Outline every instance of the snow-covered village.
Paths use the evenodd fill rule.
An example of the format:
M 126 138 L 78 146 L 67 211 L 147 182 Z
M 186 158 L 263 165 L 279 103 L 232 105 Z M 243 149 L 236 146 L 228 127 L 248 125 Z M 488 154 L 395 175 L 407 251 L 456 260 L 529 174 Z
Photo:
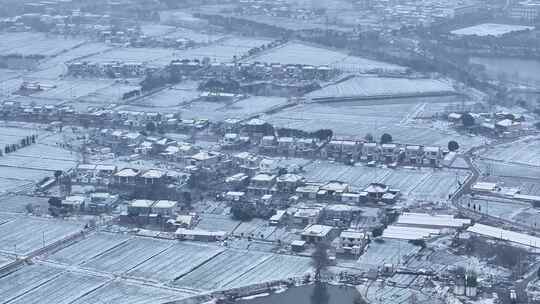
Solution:
M 465 0 L 113 0 L 0 0 L 0 304 L 60 303 L 65 304 L 291 304 L 473 304 L 540 303 L 540 1 Z

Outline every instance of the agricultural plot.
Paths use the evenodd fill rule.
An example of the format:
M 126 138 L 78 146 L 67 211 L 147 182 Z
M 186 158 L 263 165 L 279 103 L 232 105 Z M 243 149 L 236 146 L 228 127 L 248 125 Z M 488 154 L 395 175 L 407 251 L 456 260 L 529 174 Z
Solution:
M 163 108 L 178 107 L 185 103 L 193 100 L 199 98 L 200 92 L 194 90 L 190 90 L 176 89 L 173 88 L 161 91 L 158 93 L 142 99 L 136 102 L 136 104 L 142 106 L 146 106 L 158 108 Z
M 266 239 L 270 241 L 278 241 L 278 240 L 285 244 L 290 243 L 296 240 L 300 240 L 300 235 L 295 233 L 292 231 L 284 227 L 277 227 L 271 235 L 269 235 Z
M 482 154 L 481 156 L 489 159 L 535 166 L 540 166 L 540 137 L 529 137 L 518 141 L 497 146 Z
M 77 265 L 85 262 L 127 241 L 129 237 L 120 234 L 96 233 L 78 242 L 60 250 L 49 256 L 48 259 L 58 262 L 73 265 Z
M 344 53 L 326 48 L 320 47 L 294 42 L 293 42 L 269 50 L 257 56 L 250 58 L 250 61 L 255 61 L 271 63 L 292 64 L 297 64 L 317 66 L 321 66 L 325 65 L 340 69 L 345 71 L 354 72 L 364 71 L 377 69 L 388 70 L 406 70 L 403 67 L 387 63 L 348 55 Z
M 209 45 L 195 48 L 177 51 L 175 54 L 178 58 L 185 59 L 201 59 L 208 58 L 214 62 L 229 62 L 233 61 L 234 56 L 241 56 L 248 53 L 246 52 L 255 47 L 259 47 L 272 41 L 271 40 L 237 37 L 233 37 L 217 41 Z
M 73 301 L 98 287 L 104 283 L 106 279 L 90 275 L 68 272 L 60 275 L 52 280 L 47 282 L 8 303 L 21 304 L 33 304 L 44 303 L 67 304 Z
M 354 187 L 362 188 L 373 182 L 379 182 L 392 172 L 393 170 L 375 167 L 368 167 L 360 165 L 356 166 L 346 166 L 342 164 L 323 161 L 316 161 L 304 167 L 305 172 L 303 174 L 309 182 L 327 182 L 332 180 L 336 180 L 348 183 Z
M 38 249 L 61 240 L 82 230 L 82 224 L 73 222 L 53 220 L 32 217 L 18 216 L 12 220 L 4 224 L 0 225 L 0 251 L 13 254 L 26 255 Z
M 16 271 L 2 277 L 0 277 L 0 293 L 3 297 L 0 297 L 0 303 L 7 303 L 8 301 L 26 293 L 36 287 L 41 285 L 62 273 L 59 269 L 38 264 L 34 264 L 20 268 Z
M 364 254 L 357 260 L 356 264 L 360 267 L 366 269 L 378 269 L 378 267 L 382 266 L 386 263 L 396 264 L 405 262 L 409 257 L 417 253 L 420 248 L 411 244 L 407 241 L 391 239 L 384 239 L 382 242 L 378 241 L 374 241 L 369 244 Z
M 476 163 L 481 171 L 482 173 L 486 173 L 493 176 L 509 177 L 514 178 L 521 178 L 538 179 L 540 176 L 540 167 L 532 166 L 521 164 L 509 163 L 484 159 L 479 159 Z
M 33 182 L 29 181 L 22 180 L 9 178 L 4 178 L 0 177 L 0 194 L 16 192 L 21 190 L 28 189 L 33 187 Z
M 2 256 L 1 254 L 0 256 L 0 268 L 1 268 L 13 262 L 14 260 L 10 258 Z
M 0 41 L 2 41 L 0 48 L 0 54 L 4 55 L 17 54 L 25 56 L 36 55 L 53 56 L 62 52 L 73 48 L 83 43 L 83 40 L 72 39 L 59 36 L 46 35 L 42 33 L 30 32 L 18 32 L 14 33 L 4 32 L 0 34 Z
M 422 303 L 427 303 L 440 304 L 445 303 L 435 298 L 435 299 L 422 293 L 409 288 L 405 288 L 394 286 L 390 286 L 386 284 L 381 284 L 373 283 L 367 290 L 364 294 L 365 294 L 366 299 L 369 303 L 382 304 L 401 304 L 410 303 L 414 293 L 415 301 Z
M 452 34 L 460 36 L 493 36 L 498 37 L 509 33 L 522 31 L 534 29 L 534 27 L 528 26 L 514 25 L 504 24 L 486 23 L 476 25 L 451 31 Z
M 241 236 L 252 236 L 256 239 L 266 239 L 276 230 L 276 226 L 269 226 L 268 221 L 261 219 L 254 219 L 248 222 L 243 222 L 238 226 L 237 226 L 233 232 L 234 235 Z
M 431 172 L 427 170 L 415 170 L 403 169 L 399 168 L 399 169 L 394 170 L 382 180 L 382 183 L 389 185 L 393 188 L 399 189 L 402 194 L 406 196 L 414 195 L 413 189 L 415 188 L 426 179 L 431 176 Z
M 30 204 L 34 210 L 46 211 L 49 206 L 48 202 L 48 198 L 42 197 L 33 196 L 15 195 L 5 195 L 0 197 L 0 209 L 3 212 L 27 213 L 26 205 Z M 4 189 L 0 185 L 0 193 Z M 32 185 L 33 183 L 28 182 Z M 2 222 L 0 218 L 0 223 Z
M 171 281 L 191 271 L 200 265 L 204 263 L 223 251 L 224 249 L 219 247 L 203 245 L 195 243 L 181 242 L 173 246 L 130 271 L 128 275 L 141 278 L 165 282 Z
M 192 41 L 196 43 L 203 44 L 203 43 L 210 44 L 222 39 L 225 38 L 225 35 L 217 33 L 206 33 L 200 32 L 185 28 L 176 28 L 173 32 L 163 35 L 163 38 L 168 39 L 187 39 Z
M 88 294 L 81 297 L 72 303 L 75 304 L 113 303 L 118 304 L 150 304 L 167 303 L 170 301 L 186 298 L 189 294 L 169 289 L 155 287 L 121 281 L 115 281 L 102 286 Z
M 330 85 L 306 95 L 306 97 L 311 99 L 344 98 L 352 98 L 357 97 L 359 98 L 401 96 L 452 94 L 454 93 L 454 89 L 449 83 L 433 79 L 418 79 L 396 78 L 372 77 L 355 77 L 348 80 L 335 84 Z
M 45 85 L 50 87 L 32 95 L 32 96 L 45 99 L 55 100 L 76 99 L 93 93 L 113 85 L 114 81 L 112 80 L 92 80 L 72 79 L 70 80 L 58 80 L 41 82 L 40 80 L 36 80 Z
M 228 288 L 235 288 L 277 280 L 283 280 L 300 277 L 313 271 L 310 258 L 275 254 L 270 258 L 225 286 Z
M 444 171 L 434 171 L 427 179 L 414 189 L 412 194 L 416 199 L 420 200 L 435 201 L 448 199 L 448 195 L 454 192 L 458 189 L 460 183 L 464 182 L 469 174 L 467 171 L 457 170 L 446 170 Z
M 202 213 L 204 214 L 200 214 L 200 220 L 196 228 L 209 231 L 225 231 L 230 233 L 235 230 L 237 226 L 239 226 L 241 222 L 232 219 L 230 215 L 212 214 L 206 213 Z
M 248 272 L 271 256 L 270 254 L 253 251 L 247 251 L 227 250 L 217 256 L 174 282 L 174 286 L 187 287 L 204 290 L 212 290 L 221 289 L 238 277 Z
M 139 265 L 172 246 L 174 242 L 153 239 L 141 238 L 135 238 L 115 247 L 92 259 L 82 264 L 83 267 L 88 268 L 95 269 L 106 272 L 119 273 L 124 273 Z
M 81 102 L 85 103 L 93 103 L 93 106 L 109 106 L 113 102 L 121 103 L 124 102 L 123 98 L 126 93 L 140 90 L 140 86 L 136 83 L 130 84 L 119 83 L 115 83 L 109 86 L 105 86 L 80 97 L 76 101 L 77 103 Z
M 175 50 L 162 48 L 117 48 L 87 57 L 85 61 L 98 63 L 115 61 L 128 62 L 136 62 L 145 63 L 158 66 L 164 66 L 169 64 L 175 57 Z

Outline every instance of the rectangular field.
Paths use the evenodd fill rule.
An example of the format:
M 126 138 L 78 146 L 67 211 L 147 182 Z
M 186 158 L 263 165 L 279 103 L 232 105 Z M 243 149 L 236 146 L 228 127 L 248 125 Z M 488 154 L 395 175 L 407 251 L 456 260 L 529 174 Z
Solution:
M 57 276 L 61 273 L 60 269 L 37 264 L 21 267 L 20 269 L 0 278 L 0 296 L 0 303 L 3 304 L 16 297 L 26 293 L 32 289 L 43 284 L 48 281 Z
M 73 265 L 77 265 L 85 262 L 107 251 L 128 241 L 129 237 L 120 234 L 96 233 L 78 242 L 60 250 L 49 256 L 48 259 L 58 262 Z
M 121 281 L 114 281 L 98 288 L 90 293 L 81 297 L 72 303 L 77 304 L 113 303 L 118 304 L 145 304 L 166 303 L 170 301 L 178 300 L 189 296 L 189 294 L 162 288 L 154 287 L 146 285 L 132 283 Z
M 174 243 L 170 241 L 166 241 L 146 238 L 134 238 L 82 264 L 83 267 L 88 268 L 95 269 L 106 272 L 117 273 L 124 273 L 139 265 L 172 246 Z
M 165 251 L 152 258 L 128 272 L 128 275 L 156 281 L 169 282 L 191 271 L 200 265 L 204 263 L 223 251 L 225 249 L 214 246 L 210 246 L 194 243 L 183 242 L 174 245 Z
M 0 250 L 8 253 L 25 255 L 43 247 L 65 238 L 82 230 L 83 224 L 79 223 L 22 216 L 17 216 L 12 220 L 0 225 Z
M 34 304 L 45 303 L 66 304 L 71 303 L 78 298 L 100 286 L 101 284 L 105 283 L 106 279 L 99 277 L 77 273 L 67 272 L 40 286 L 10 302 L 16 304 Z
M 225 251 L 209 261 L 174 282 L 174 285 L 181 287 L 187 287 L 204 290 L 216 290 L 224 287 L 238 277 L 242 275 L 272 256 L 265 253 L 250 251 L 240 251 L 231 249 Z
M 235 288 L 277 280 L 283 280 L 300 277 L 308 273 L 312 272 L 311 260 L 310 258 L 275 254 L 270 258 L 225 286 L 228 288 Z

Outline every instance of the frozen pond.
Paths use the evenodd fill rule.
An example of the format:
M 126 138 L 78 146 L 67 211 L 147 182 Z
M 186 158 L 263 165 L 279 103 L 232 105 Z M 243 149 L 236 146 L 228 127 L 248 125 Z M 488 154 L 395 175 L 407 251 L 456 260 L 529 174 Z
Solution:
M 268 296 L 255 298 L 247 300 L 240 300 L 239 303 L 246 304 L 319 304 L 346 304 L 353 303 L 354 299 L 360 294 L 353 288 L 344 286 L 324 285 L 324 288 L 315 289 L 315 285 L 308 285 L 299 287 L 292 288 L 282 293 L 275 293 Z

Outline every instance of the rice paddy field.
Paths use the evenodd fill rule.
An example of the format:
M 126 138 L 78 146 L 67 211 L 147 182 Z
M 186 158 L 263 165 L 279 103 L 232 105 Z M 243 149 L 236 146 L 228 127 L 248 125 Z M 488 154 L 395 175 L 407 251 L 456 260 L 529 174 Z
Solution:
M 43 33 L 29 32 L 4 32 L 0 34 L 0 41 L 2 41 L 0 48 L 0 54 L 3 55 L 17 54 L 26 56 L 33 55 L 53 56 L 76 47 L 84 43 L 84 40 L 79 39 L 65 38 L 61 37 L 61 36 L 47 35 Z
M 512 163 L 522 164 L 540 167 L 540 137 L 529 137 L 518 140 L 518 141 L 496 146 L 490 149 L 481 155 L 484 158 Z
M 326 48 L 296 42 L 292 42 L 269 50 L 248 60 L 252 62 L 256 61 L 270 63 L 293 64 L 297 64 L 317 66 L 330 66 L 348 72 L 357 72 L 378 69 L 383 70 L 404 71 L 406 68 L 396 65 L 387 63 L 349 55 L 344 53 Z

